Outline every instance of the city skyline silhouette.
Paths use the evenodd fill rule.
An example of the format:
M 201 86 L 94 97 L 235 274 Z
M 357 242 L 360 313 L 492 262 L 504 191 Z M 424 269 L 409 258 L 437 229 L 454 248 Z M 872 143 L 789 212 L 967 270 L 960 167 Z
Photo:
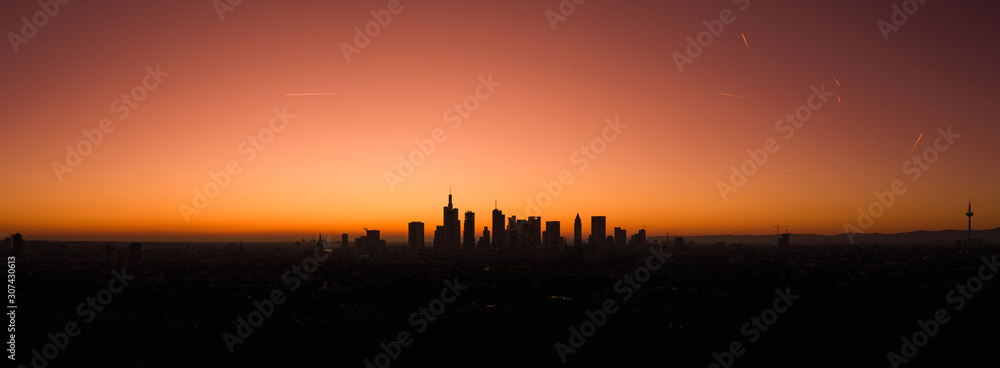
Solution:
M 1000 190 L 997 86 L 1000 82 L 1000 3 L 911 0 L 774 2 L 748 0 L 610 1 L 589 0 L 115 1 L 24 0 L 0 2 L 0 102 L 0 255 L 6 262 L 4 359 L 17 368 L 106 367 L 631 367 L 965 367 L 995 361 L 1000 299 Z

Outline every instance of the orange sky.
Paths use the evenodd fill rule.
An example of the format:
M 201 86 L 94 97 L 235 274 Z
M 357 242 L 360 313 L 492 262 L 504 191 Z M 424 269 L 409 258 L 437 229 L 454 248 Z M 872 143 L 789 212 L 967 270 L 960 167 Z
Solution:
M 907 188 L 865 232 L 894 232 L 965 228 L 965 203 L 972 198 L 975 229 L 1000 227 L 1000 180 L 996 92 L 998 69 L 996 5 L 926 3 L 885 40 L 876 23 L 892 16 L 892 2 L 851 1 L 819 4 L 774 4 L 725 1 L 619 3 L 593 0 L 581 4 L 552 30 L 546 11 L 559 9 L 559 1 L 471 2 L 402 2 L 381 31 L 347 61 L 340 44 L 354 42 L 355 30 L 388 11 L 386 1 L 335 3 L 324 1 L 244 2 L 220 16 L 209 1 L 65 4 L 25 43 L 0 49 L 3 142 L 0 147 L 0 233 L 20 232 L 28 239 L 135 240 L 298 239 L 317 233 L 357 236 L 364 227 L 381 230 L 390 240 L 403 240 L 407 221 L 424 221 L 428 237 L 439 224 L 450 186 L 460 211 L 475 210 L 480 233 L 496 200 L 506 215 L 529 216 L 526 198 L 535 198 L 566 169 L 573 180 L 540 211 L 543 221 L 562 220 L 563 236 L 572 236 L 572 218 L 580 212 L 587 234 L 591 215 L 606 215 L 609 227 L 646 228 L 649 235 L 768 234 L 780 223 L 795 233 L 839 234 L 894 180 L 901 180 Z M 768 139 L 779 145 L 737 191 L 721 196 L 719 186 Z M 726 9 L 735 18 L 680 72 L 674 58 Z M 199 213 L 185 217 L 181 205 L 193 205 L 194 188 L 201 190 L 232 160 L 240 170 Z M 76 146 L 107 117 L 114 126 L 78 165 L 57 175 L 52 163 L 67 164 L 66 146 Z M 446 138 L 402 181 L 390 186 L 385 177 L 439 128 Z M 0 29 L 22 35 L 23 19 L 43 10 L 33 1 L 0 4 Z M 811 88 L 823 87 L 834 94 L 786 139 L 789 124 L 777 122 L 810 102 Z M 608 118 L 628 126 L 583 168 L 576 151 L 601 137 Z M 491 76 L 495 84 L 456 129 L 449 114 Z M 939 157 L 914 180 L 903 164 L 930 149 Z M 274 133 L 250 161 L 248 138 L 263 129 Z M 961 136 L 944 151 L 933 149 L 939 127 Z M 146 94 L 125 115 L 122 93 Z M 271 124 L 275 108 L 295 117 Z M 146 75 L 159 66 L 161 82 Z

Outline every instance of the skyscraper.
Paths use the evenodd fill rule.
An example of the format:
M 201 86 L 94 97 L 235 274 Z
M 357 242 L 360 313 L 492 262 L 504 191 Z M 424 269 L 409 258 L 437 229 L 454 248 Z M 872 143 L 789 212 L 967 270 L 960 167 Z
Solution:
M 526 248 L 530 246 L 530 240 L 531 236 L 529 231 L 528 220 L 522 220 L 517 220 L 515 226 L 517 230 L 517 242 L 515 243 L 518 248 Z
M 489 249 L 491 240 L 490 237 L 490 232 L 488 227 L 484 226 L 483 234 L 481 239 L 481 243 L 479 247 L 480 248 L 485 249 Z
M 556 247 L 562 244 L 561 238 L 560 221 L 547 221 L 546 224 L 544 244 L 545 248 Z
M 346 249 L 348 246 L 348 235 L 347 233 L 343 233 L 341 237 L 341 244 L 342 248 Z
M 574 221 L 574 247 L 578 248 L 582 247 L 582 222 L 578 213 Z
M 443 227 L 444 227 L 442 243 L 443 250 L 449 252 L 457 251 L 459 249 L 461 237 L 460 232 L 460 222 L 458 214 L 458 209 L 453 206 L 451 193 L 449 193 L 448 200 L 448 206 L 443 208 Z
M 421 222 L 410 222 L 408 225 L 408 249 L 412 251 L 423 250 L 424 248 L 424 224 Z
M 525 232 L 526 237 L 525 241 L 525 245 L 531 247 L 537 248 L 541 246 L 542 242 L 541 233 L 542 235 L 542 221 L 541 217 L 537 216 L 529 216 L 526 225 L 527 228 Z
M 366 229 L 366 242 L 368 249 L 369 254 L 384 253 L 386 249 L 386 244 L 385 240 L 380 239 L 380 230 L 370 230 Z
M 591 246 L 593 252 L 600 251 L 604 246 L 607 238 L 606 231 L 606 220 L 605 216 L 592 216 L 591 232 L 593 244 Z
M 445 239 L 444 231 L 445 233 L 444 226 L 437 226 L 434 232 L 433 243 L 433 247 L 434 251 L 440 252 L 445 250 L 445 244 L 444 237 Z
M 504 247 L 503 241 L 506 230 L 504 225 L 505 219 L 503 212 L 498 209 L 495 203 L 495 208 L 492 213 L 492 225 L 493 247 L 500 248 Z
M 646 233 L 645 229 L 641 229 L 632 237 L 634 245 L 637 247 L 645 247 L 647 242 L 646 237 Z
M 614 230 L 615 247 L 622 248 L 626 246 L 627 240 L 627 234 L 626 230 L 619 227 L 615 227 Z
M 527 222 L 523 220 L 517 220 L 516 215 L 513 215 L 508 218 L 507 230 L 508 229 L 509 238 L 506 239 L 505 244 L 508 248 L 517 248 L 521 246 L 523 237 L 524 225 Z
M 466 211 L 465 214 L 465 219 L 462 250 L 464 251 L 471 250 L 475 249 L 476 236 L 475 231 L 476 231 L 475 224 L 475 215 L 473 211 Z

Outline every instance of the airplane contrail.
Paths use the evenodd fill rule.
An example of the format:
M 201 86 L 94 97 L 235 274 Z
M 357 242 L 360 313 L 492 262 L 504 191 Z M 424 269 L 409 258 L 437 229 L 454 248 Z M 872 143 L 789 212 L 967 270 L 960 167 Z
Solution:
M 911 154 L 912 154 L 920 140 L 922 138 L 923 132 L 918 136 L 918 138 L 917 140 L 911 149 Z
M 413 93 L 395 93 L 373 92 L 321 92 L 317 93 L 287 93 L 283 96 L 331 96 L 354 95 L 397 95 L 420 96 L 442 96 L 439 94 Z
M 835 76 L 831 75 L 833 78 L 838 87 L 842 85 L 840 83 Z
M 751 51 L 746 38 L 745 35 L 746 34 L 741 33 L 743 39 L 749 54 L 752 56 L 752 51 Z
M 738 98 L 749 99 L 748 97 L 731 94 L 719 92 L 717 92 L 717 94 L 725 96 L 734 97 Z

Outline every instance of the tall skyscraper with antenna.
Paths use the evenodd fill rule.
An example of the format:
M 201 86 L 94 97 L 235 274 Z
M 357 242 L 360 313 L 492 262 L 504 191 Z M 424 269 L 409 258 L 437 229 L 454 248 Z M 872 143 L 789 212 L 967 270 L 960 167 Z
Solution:
M 493 238 L 492 243 L 494 248 L 505 248 L 504 239 L 504 234 L 506 233 L 505 224 L 505 217 L 502 211 L 498 209 L 495 200 L 495 208 L 492 213 L 492 236 Z
M 582 248 L 582 221 L 578 213 L 574 221 L 574 247 L 578 248 L 578 249 Z
M 444 230 L 442 246 L 444 251 L 449 252 L 458 251 L 460 247 L 461 235 L 460 236 L 461 230 L 459 216 L 459 210 L 453 206 L 451 193 L 449 190 L 448 202 L 448 206 L 443 208 L 443 230 Z
M 466 251 L 475 249 L 476 245 L 476 238 L 475 233 L 476 229 L 475 224 L 475 215 L 473 211 L 466 211 L 465 214 L 465 221 L 464 228 L 462 249 L 460 250 Z

